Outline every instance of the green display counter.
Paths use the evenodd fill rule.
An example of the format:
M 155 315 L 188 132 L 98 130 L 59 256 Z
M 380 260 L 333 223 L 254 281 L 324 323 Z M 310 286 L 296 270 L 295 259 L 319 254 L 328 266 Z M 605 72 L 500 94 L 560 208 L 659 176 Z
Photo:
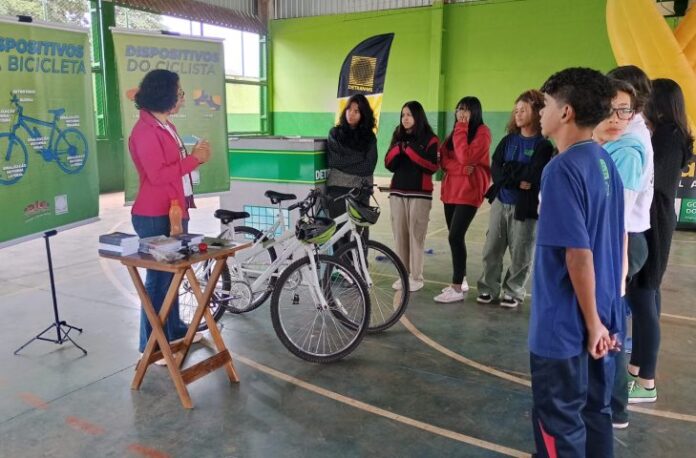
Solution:
M 229 137 L 230 192 L 221 196 L 221 208 L 238 211 L 247 211 L 252 216 L 243 224 L 262 229 L 273 223 L 277 210 L 264 195 L 266 189 L 286 193 L 293 193 L 300 199 L 305 197 L 311 188 L 323 187 L 326 179 L 325 138 L 256 136 L 257 137 Z M 290 224 L 294 223 L 296 215 L 287 214 Z M 287 207 L 294 202 L 283 202 L 283 207 Z

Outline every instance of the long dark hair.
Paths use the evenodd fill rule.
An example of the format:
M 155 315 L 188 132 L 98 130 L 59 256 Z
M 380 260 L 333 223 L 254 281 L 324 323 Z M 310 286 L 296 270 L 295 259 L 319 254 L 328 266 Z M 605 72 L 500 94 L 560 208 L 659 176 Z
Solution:
M 348 100 L 339 118 L 337 126 L 337 135 L 339 142 L 351 148 L 363 151 L 369 148 L 370 144 L 377 140 L 374 131 L 376 122 L 373 111 L 366 97 L 361 94 L 353 94 Z M 350 126 L 346 118 L 346 112 L 353 103 L 357 104 L 360 115 L 360 121 L 354 129 Z
M 512 112 L 505 131 L 509 134 L 521 134 L 521 129 L 516 125 L 515 116 L 515 111 L 517 103 L 522 102 L 529 104 L 532 110 L 532 127 L 537 135 L 541 132 L 540 117 L 540 111 L 544 106 L 544 99 L 543 95 L 539 90 L 531 89 L 522 93 L 515 101 L 515 107 Z
M 375 127 L 375 119 L 373 111 L 366 97 L 362 94 L 353 94 L 348 100 L 339 118 L 338 125 L 340 127 L 350 126 L 349 125 L 346 118 L 346 111 L 350 108 L 351 104 L 356 103 L 360 113 L 360 120 L 356 129 L 363 132 L 372 131 Z
M 693 148 L 694 139 L 689 127 L 686 114 L 684 95 L 681 88 L 678 83 L 670 79 L 656 79 L 652 81 L 652 91 L 644 112 L 646 118 L 652 126 L 654 131 L 658 126 L 674 124 L 686 140 L 686 150 L 690 154 L 685 155 L 682 166 L 684 167 L 691 156 L 691 152 Z
M 466 96 L 459 100 L 456 106 L 455 113 L 455 118 L 453 130 L 457 123 L 456 112 L 459 108 L 464 108 L 470 112 L 470 117 L 468 123 L 467 143 L 471 144 L 480 126 L 483 125 L 482 108 L 480 101 L 477 97 L 471 96 Z M 453 149 L 453 136 L 451 133 L 447 140 L 446 145 L 448 149 Z
M 400 112 L 400 117 L 404 108 L 408 107 L 414 119 L 414 126 L 411 133 L 407 134 L 406 129 L 402 126 L 401 119 L 392 136 L 391 145 L 404 140 L 408 136 L 412 136 L 416 138 L 416 141 L 424 143 L 434 136 L 435 136 L 434 132 L 427 119 L 423 106 L 417 101 L 409 101 L 404 104 Z

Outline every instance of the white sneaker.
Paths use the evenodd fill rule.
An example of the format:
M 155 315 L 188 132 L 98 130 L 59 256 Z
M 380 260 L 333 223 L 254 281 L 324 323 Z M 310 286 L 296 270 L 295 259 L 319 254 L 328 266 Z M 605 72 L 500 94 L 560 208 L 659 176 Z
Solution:
M 397 279 L 392 285 L 392 289 L 397 290 L 397 291 L 402 289 L 402 285 L 400 279 Z
M 421 290 L 424 286 L 424 281 L 418 281 L 413 279 L 409 279 L 409 291 L 411 292 L 415 292 Z
M 451 285 L 441 289 L 441 292 L 444 293 L 448 291 L 453 289 L 451 286 Z
M 469 291 L 469 286 L 466 277 L 464 277 L 461 287 L 462 292 L 465 293 Z
M 439 295 L 434 298 L 434 301 L 440 303 L 449 303 L 456 302 L 464 300 L 464 292 L 459 292 L 452 288 L 447 289 L 449 290 L 443 292 Z

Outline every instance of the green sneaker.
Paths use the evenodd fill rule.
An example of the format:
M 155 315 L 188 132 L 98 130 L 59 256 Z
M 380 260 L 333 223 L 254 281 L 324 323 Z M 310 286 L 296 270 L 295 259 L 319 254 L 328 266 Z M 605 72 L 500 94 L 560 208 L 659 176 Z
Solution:
M 637 382 L 634 382 L 629 392 L 629 396 L 628 400 L 629 404 L 640 403 L 649 403 L 657 401 L 657 390 L 656 388 L 649 390 L 645 388 Z
M 636 384 L 638 378 L 639 377 L 635 376 L 628 371 L 627 372 L 627 381 L 628 391 L 630 392 L 635 384 Z

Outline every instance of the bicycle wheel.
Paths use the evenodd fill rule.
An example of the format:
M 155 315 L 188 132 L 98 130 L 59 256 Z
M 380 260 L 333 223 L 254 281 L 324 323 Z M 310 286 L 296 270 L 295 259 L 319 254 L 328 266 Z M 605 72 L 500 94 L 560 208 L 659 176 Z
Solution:
M 84 166 L 87 160 L 88 154 L 88 147 L 85 138 L 81 132 L 74 128 L 69 128 L 59 133 L 54 145 L 55 159 L 59 167 L 67 174 L 73 174 L 79 172 Z
M 399 279 L 402 285 L 408 285 L 408 273 L 403 263 L 393 250 L 381 243 L 372 240 L 368 240 L 365 254 L 370 283 L 367 284 L 370 298 L 371 310 L 368 333 L 374 333 L 383 331 L 394 325 L 405 312 L 410 296 L 408 289 L 394 290 L 391 286 L 395 279 Z M 367 283 L 367 275 L 362 275 L 363 271 L 357 249 L 357 243 L 354 241 L 339 248 L 335 256 L 352 266 Z
M 241 280 L 245 280 L 250 286 L 263 273 L 267 270 L 272 263 L 277 257 L 274 247 L 265 249 L 259 244 L 257 247 L 239 251 L 235 254 L 234 261 L 227 262 L 236 262 L 240 268 Z M 252 299 L 250 304 L 246 307 L 240 307 L 228 306 L 227 310 L 232 313 L 238 314 L 247 312 L 256 309 L 266 301 L 270 295 L 276 280 L 276 276 L 270 276 L 267 280 L 252 290 Z M 255 242 L 263 237 L 263 233 L 260 231 L 251 227 L 243 226 L 234 227 L 235 235 L 234 240 L 239 243 L 250 242 Z M 225 231 L 219 236 L 222 238 L 229 238 L 229 231 Z
M 271 298 L 271 316 L 274 330 L 285 347 L 296 356 L 307 361 L 319 363 L 327 363 L 340 360 L 355 350 L 364 336 L 368 323 L 370 311 L 370 304 L 367 289 L 361 278 L 352 268 L 333 256 L 317 255 L 315 258 L 317 271 L 312 270 L 310 258 L 304 257 L 294 262 L 281 273 Z M 298 271 L 302 274 L 302 282 L 293 290 L 283 287 L 284 283 Z M 339 317 L 344 317 L 358 326 L 346 326 Z M 328 276 L 323 272 L 331 272 Z
M 211 314 L 216 323 L 221 318 L 226 308 L 226 303 L 230 301 L 230 290 L 231 284 L 230 273 L 226 265 L 224 266 L 215 289 L 212 294 L 209 306 Z M 198 303 L 187 278 L 185 276 L 179 288 L 179 313 L 181 321 L 188 326 L 192 320 Z M 192 267 L 203 292 L 210 276 L 213 261 L 208 261 L 197 263 Z M 208 329 L 207 323 L 204 318 L 200 323 L 198 329 L 199 332 Z
M 0 184 L 5 185 L 12 185 L 24 176 L 28 165 L 28 154 L 26 145 L 12 133 L 7 132 L 0 134 Z

